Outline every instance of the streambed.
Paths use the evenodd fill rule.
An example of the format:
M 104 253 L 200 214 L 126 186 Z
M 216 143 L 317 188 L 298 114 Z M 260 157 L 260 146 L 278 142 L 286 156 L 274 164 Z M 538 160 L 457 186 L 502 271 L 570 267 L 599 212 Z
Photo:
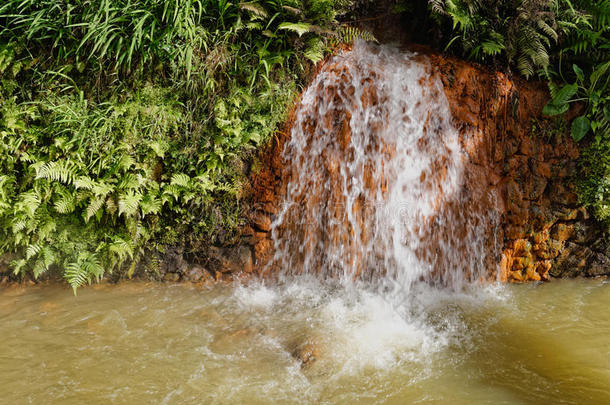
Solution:
M 569 280 L 537 285 L 480 285 L 458 294 L 420 285 L 412 290 L 408 299 L 401 301 L 357 284 L 334 284 L 302 277 L 289 279 L 274 287 L 261 284 L 206 287 L 136 283 L 94 286 L 80 289 L 76 298 L 68 287 L 51 285 L 0 289 L 0 313 L 2 404 L 156 403 L 183 404 L 214 403 L 403 403 L 472 404 L 610 404 L 610 282 L 602 280 Z

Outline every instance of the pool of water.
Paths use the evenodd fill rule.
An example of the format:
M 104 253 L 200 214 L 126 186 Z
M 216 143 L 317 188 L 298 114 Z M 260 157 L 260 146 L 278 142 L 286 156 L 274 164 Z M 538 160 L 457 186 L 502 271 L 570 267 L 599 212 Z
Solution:
M 3 386 L 0 402 L 8 404 L 156 403 L 179 404 L 218 403 L 280 403 L 513 404 L 610 404 L 610 283 L 603 280 L 568 280 L 536 285 L 477 286 L 466 292 L 452 293 L 421 286 L 411 291 L 405 305 L 364 287 L 327 284 L 301 277 L 275 286 L 262 285 L 204 287 L 139 283 L 96 286 L 80 289 L 76 298 L 67 286 L 8 287 L 0 290 L 0 380 Z

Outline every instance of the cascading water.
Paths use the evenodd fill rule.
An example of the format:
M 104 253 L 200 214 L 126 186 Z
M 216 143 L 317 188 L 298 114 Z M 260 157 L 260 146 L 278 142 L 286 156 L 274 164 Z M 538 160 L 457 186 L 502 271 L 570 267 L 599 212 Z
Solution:
M 282 274 L 309 274 L 329 278 L 370 280 L 384 288 L 407 290 L 418 280 L 459 288 L 465 280 L 475 280 L 493 273 L 498 248 L 490 241 L 498 214 L 472 198 L 465 173 L 467 156 L 461 151 L 459 133 L 452 124 L 451 115 L 441 82 L 424 58 L 392 48 L 356 43 L 352 50 L 340 53 L 330 60 L 303 95 L 284 154 L 289 174 L 286 183 L 284 206 L 273 225 L 275 255 L 270 265 Z

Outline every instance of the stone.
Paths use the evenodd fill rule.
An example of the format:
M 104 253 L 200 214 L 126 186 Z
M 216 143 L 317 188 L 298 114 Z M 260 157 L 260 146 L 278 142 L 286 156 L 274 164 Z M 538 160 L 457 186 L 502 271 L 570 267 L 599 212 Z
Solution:
M 534 245 L 533 249 L 538 257 L 544 260 L 556 258 L 561 252 L 565 244 L 561 241 L 549 238 L 549 239 L 539 244 Z
M 507 209 L 510 211 L 519 211 L 523 204 L 523 198 L 521 190 L 518 184 L 514 181 L 510 181 L 506 186 L 507 200 Z
M 177 273 L 166 273 L 164 276 L 164 280 L 168 282 L 178 282 L 180 279 L 180 275 Z
M 610 258 L 600 253 L 595 253 L 591 259 L 585 271 L 587 276 L 592 277 L 602 276 L 606 275 L 610 275 Z
M 518 257 L 523 257 L 528 256 L 532 248 L 532 245 L 530 241 L 526 239 L 520 239 L 513 241 L 513 256 Z
M 529 266 L 526 271 L 525 278 L 526 281 L 541 281 L 541 276 L 536 271 L 535 267 L 533 266 Z
M 523 257 L 514 257 L 513 260 L 511 268 L 513 270 L 524 270 L 529 262 L 527 258 Z
M 309 338 L 306 342 L 300 345 L 293 350 L 292 355 L 296 359 L 301 363 L 301 367 L 304 368 L 308 367 L 318 359 L 320 355 L 318 345 L 315 340 Z
M 259 231 L 268 232 L 271 230 L 272 220 L 270 216 L 261 211 L 257 211 L 250 215 L 250 223 L 255 229 Z
M 267 260 L 271 257 L 272 253 L 272 248 L 273 244 L 270 239 L 264 239 L 257 242 L 254 247 L 254 259 L 257 266 L 261 265 L 267 262 Z
M 527 231 L 524 225 L 508 225 L 506 228 L 505 236 L 510 239 L 518 239 L 526 237 Z
M 521 271 L 519 270 L 515 270 L 517 271 L 510 271 L 509 274 L 508 280 L 514 282 L 520 282 L 524 281 L 524 277 Z
M 520 149 L 520 153 L 527 156 L 532 155 L 534 152 L 534 144 L 532 138 L 528 136 L 526 136 L 521 140 Z
M 548 239 L 550 235 L 549 234 L 549 230 L 547 229 L 542 231 L 541 231 L 534 234 L 533 239 L 535 244 L 540 244 Z
M 529 194 L 529 199 L 533 200 L 537 200 L 542 197 L 547 185 L 547 179 L 543 177 L 539 176 L 533 176 L 531 182 L 531 186 Z
M 195 265 L 188 269 L 183 276 L 187 281 L 196 282 L 205 281 L 212 278 L 211 274 L 203 267 L 198 265 Z
M 253 271 L 253 261 L 251 247 L 247 245 L 238 245 L 236 246 L 223 248 L 215 247 L 211 247 L 209 250 L 209 256 L 217 262 L 217 266 L 216 270 L 221 273 L 238 273 L 242 271 L 248 273 Z
M 550 270 L 552 266 L 552 262 L 549 260 L 544 260 L 539 262 L 538 262 L 536 270 L 542 280 L 547 281 L 549 280 L 549 270 Z
M 575 244 L 571 242 L 567 242 L 560 255 L 553 261 L 553 265 L 549 273 L 555 277 L 573 277 L 583 273 L 587 265 L 594 254 L 589 248 Z
M 553 239 L 560 241 L 565 241 L 571 238 L 575 233 L 574 229 L 574 225 L 570 225 L 563 223 L 558 223 L 551 228 L 551 232 L 550 234 Z
M 533 170 L 536 175 L 546 179 L 550 178 L 552 173 L 551 168 L 551 164 L 547 162 L 544 162 L 536 161 L 534 165 Z

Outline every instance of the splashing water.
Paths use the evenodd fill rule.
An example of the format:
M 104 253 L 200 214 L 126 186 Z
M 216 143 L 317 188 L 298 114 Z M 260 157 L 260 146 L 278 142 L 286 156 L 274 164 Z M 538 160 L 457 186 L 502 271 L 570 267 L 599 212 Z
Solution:
M 459 133 L 452 124 L 451 113 L 440 81 L 424 58 L 392 48 L 357 43 L 351 51 L 342 52 L 329 61 L 304 94 L 284 154 L 290 172 L 286 180 L 285 203 L 272 228 L 276 254 L 271 262 L 282 275 L 309 274 L 325 279 L 338 278 L 349 284 L 356 278 L 403 296 L 420 280 L 458 290 L 468 280 L 477 280 L 494 273 L 498 247 L 489 241 L 499 217 L 494 210 L 483 209 L 470 195 L 465 174 L 465 155 L 461 150 Z

